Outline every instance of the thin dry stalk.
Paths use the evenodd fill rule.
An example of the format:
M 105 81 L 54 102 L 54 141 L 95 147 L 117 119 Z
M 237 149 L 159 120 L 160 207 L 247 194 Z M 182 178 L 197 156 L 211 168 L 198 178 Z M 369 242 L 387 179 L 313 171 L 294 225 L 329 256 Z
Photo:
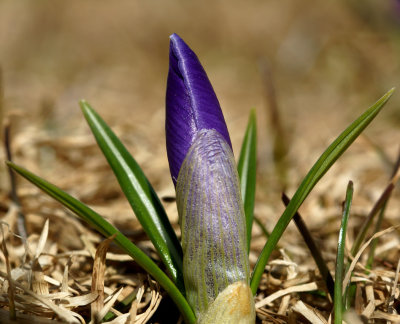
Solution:
M 10 182 L 10 196 L 14 203 L 19 207 L 18 212 L 17 225 L 19 234 L 25 239 L 27 238 L 27 234 L 26 225 L 25 215 L 22 213 L 20 200 L 17 193 L 17 184 L 14 172 L 8 166 L 8 170 Z M 4 129 L 4 147 L 6 152 L 6 156 L 8 161 L 13 161 L 12 155 L 11 144 L 11 133 L 10 129 L 11 125 L 9 119 L 5 120 L 3 127 Z M 2 107 L 3 109 L 2 100 L 2 93 L 0 93 L 0 113 L 2 116 Z M 1 77 L 2 77 L 0 69 L 0 92 L 2 92 Z M 0 116 L 0 122 L 2 119 Z

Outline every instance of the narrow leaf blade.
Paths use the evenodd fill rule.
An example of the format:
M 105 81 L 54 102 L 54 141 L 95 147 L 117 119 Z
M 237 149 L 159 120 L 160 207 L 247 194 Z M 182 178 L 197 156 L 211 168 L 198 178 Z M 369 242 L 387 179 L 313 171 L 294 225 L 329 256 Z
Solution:
M 151 259 L 125 236 L 101 216 L 84 204 L 63 191 L 59 188 L 25 169 L 11 162 L 7 162 L 8 166 L 56 200 L 80 217 L 91 226 L 106 237 L 116 234 L 114 241 L 123 250 L 129 255 L 162 286 L 171 297 L 180 310 L 187 323 L 195 323 L 196 320 L 193 311 L 183 295 L 171 280 Z
M 247 240 L 247 244 L 248 252 L 250 249 L 251 236 L 254 214 L 254 208 L 256 184 L 256 164 L 257 150 L 256 152 L 257 134 L 256 120 L 255 109 L 250 112 L 248 124 L 242 145 L 238 163 L 238 170 L 241 188 L 241 192 L 246 218 Z
M 170 223 L 162 205 L 154 190 L 141 169 L 137 163 L 117 137 L 97 113 L 84 100 L 80 104 L 84 115 L 95 137 L 98 144 L 117 178 L 120 185 L 134 212 L 159 254 L 169 273 L 183 293 L 184 287 L 182 275 L 182 248 Z
M 343 297 L 342 288 L 344 267 L 345 247 L 345 243 L 347 227 L 348 219 L 350 214 L 350 210 L 352 202 L 353 192 L 353 184 L 351 180 L 348 184 L 346 192 L 345 204 L 343 210 L 342 220 L 340 229 L 339 234 L 337 251 L 336 264 L 335 278 L 334 299 L 334 324 L 342 324 L 343 302 Z
M 255 294 L 263 272 L 266 265 L 271 254 L 290 221 L 313 188 L 316 184 L 335 162 L 346 150 L 377 115 L 391 96 L 394 90 L 393 88 L 381 98 L 339 135 L 329 147 L 325 151 L 316 162 L 303 180 L 289 204 L 275 226 L 258 259 L 252 275 L 251 286 L 253 294 Z

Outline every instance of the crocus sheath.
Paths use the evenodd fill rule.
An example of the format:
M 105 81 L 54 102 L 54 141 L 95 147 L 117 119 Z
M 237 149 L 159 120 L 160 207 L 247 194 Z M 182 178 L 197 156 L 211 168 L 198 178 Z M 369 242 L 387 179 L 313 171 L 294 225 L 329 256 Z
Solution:
M 184 161 L 180 170 L 176 187 L 177 203 L 182 233 L 183 263 L 185 287 L 188 301 L 192 305 L 197 316 L 205 314 L 209 306 L 222 291 L 231 284 L 238 282 L 249 283 L 249 267 L 246 243 L 246 236 L 244 210 L 241 198 L 238 176 L 235 161 L 230 147 L 221 135 L 215 130 L 200 130 Z
M 167 151 L 171 175 L 175 185 L 183 161 L 199 130 L 204 129 L 214 129 L 218 131 L 229 145 L 231 146 L 229 135 L 223 115 L 217 98 L 210 82 L 205 72 L 196 55 L 188 46 L 177 34 L 170 35 L 170 52 L 169 57 L 170 61 L 167 85 L 166 102 L 166 131 Z

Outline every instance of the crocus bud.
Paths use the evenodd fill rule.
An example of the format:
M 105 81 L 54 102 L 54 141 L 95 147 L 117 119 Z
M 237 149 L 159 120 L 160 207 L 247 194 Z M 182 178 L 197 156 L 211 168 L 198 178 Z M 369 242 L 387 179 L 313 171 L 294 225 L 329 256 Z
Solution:
M 214 129 L 218 131 L 229 145 L 231 146 L 229 135 L 223 115 L 217 98 L 210 82 L 205 72 L 196 55 L 177 34 L 170 35 L 170 52 L 169 56 L 170 60 L 167 85 L 166 102 L 166 131 L 167 151 L 170 169 L 172 178 L 175 184 L 183 161 L 198 132 L 203 129 Z
M 175 33 L 171 38 L 170 61 L 167 90 L 166 134 L 168 155 L 172 179 L 176 185 L 177 204 L 182 235 L 183 267 L 186 296 L 198 319 L 198 323 L 240 323 L 247 324 L 255 322 L 255 313 L 253 297 L 249 285 L 249 266 L 246 241 L 246 228 L 243 204 L 240 192 L 239 179 L 226 125 L 218 101 L 206 74 L 195 54 Z

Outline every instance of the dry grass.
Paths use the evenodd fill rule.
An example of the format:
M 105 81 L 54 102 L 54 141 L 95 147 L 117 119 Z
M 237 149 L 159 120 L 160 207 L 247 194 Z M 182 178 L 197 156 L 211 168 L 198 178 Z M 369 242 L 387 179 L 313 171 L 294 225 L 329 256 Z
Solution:
M 9 230 L 9 224 L 15 223 L 18 214 L 16 206 L 12 204 L 7 216 L 7 223 L 2 223 L 4 236 L 2 260 L 12 265 L 11 271 L 0 272 L 1 282 L 1 304 L 7 308 L 13 299 L 18 318 L 26 318 L 39 322 L 43 319 L 58 319 L 62 321 L 73 323 L 86 323 L 85 318 L 92 316 L 92 323 L 97 323 L 117 302 L 134 291 L 136 295 L 136 300 L 127 314 L 116 311 L 117 316 L 112 323 L 145 323 L 152 315 L 159 305 L 161 298 L 159 287 L 142 273 L 120 273 L 120 269 L 124 268 L 133 261 L 125 255 L 108 252 L 112 237 L 101 242 L 99 237 L 90 232 L 77 221 L 73 221 L 70 225 L 77 232 L 81 232 L 76 239 L 83 243 L 83 250 L 71 250 L 60 245 L 57 241 L 57 235 L 49 235 L 49 229 L 53 224 L 47 219 L 44 224 L 36 223 L 43 226 L 40 236 L 34 233 L 25 239 Z M 8 322 L 6 312 L 2 311 L 2 323 Z M 53 222 L 65 223 L 61 217 Z M 21 312 L 32 315 L 24 317 Z M 71 217 L 64 214 L 64 218 Z M 10 252 L 5 254 L 6 249 Z

